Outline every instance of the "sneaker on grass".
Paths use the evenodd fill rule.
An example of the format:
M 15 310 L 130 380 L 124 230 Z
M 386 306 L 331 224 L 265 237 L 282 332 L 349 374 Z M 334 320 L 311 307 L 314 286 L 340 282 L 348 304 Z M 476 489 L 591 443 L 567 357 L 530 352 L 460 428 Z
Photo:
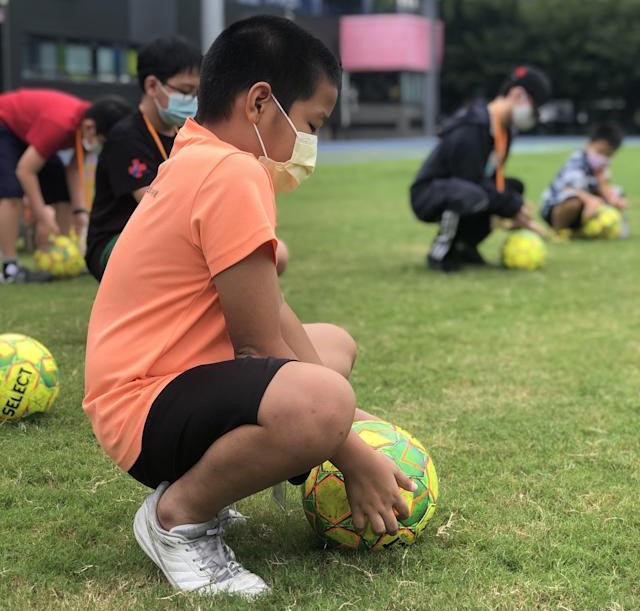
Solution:
M 0 284 L 12 284 L 35 283 L 43 283 L 52 281 L 53 277 L 52 274 L 46 271 L 34 271 L 27 268 L 14 261 L 9 261 L 2 264 L 2 272 L 0 275 Z
M 223 592 L 252 597 L 270 590 L 261 578 L 245 569 L 236 560 L 234 552 L 224 542 L 222 535 L 225 526 L 218 517 L 206 523 L 181 525 L 166 531 L 158 523 L 156 510 L 158 501 L 168 486 L 168 482 L 163 482 L 154 492 L 147 497 L 135 516 L 133 529 L 135 537 L 142 549 L 162 571 L 175 589 L 183 591 L 193 591 L 203 594 L 213 594 Z

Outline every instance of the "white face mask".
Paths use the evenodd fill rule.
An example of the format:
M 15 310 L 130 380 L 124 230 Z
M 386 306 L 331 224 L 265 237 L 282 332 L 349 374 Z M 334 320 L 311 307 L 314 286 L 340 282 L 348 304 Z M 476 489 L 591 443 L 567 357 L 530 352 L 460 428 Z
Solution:
M 255 130 L 264 155 L 258 159 L 266 168 L 271 176 L 275 192 L 279 193 L 292 191 L 296 188 L 314 172 L 317 158 L 317 136 L 303 132 L 298 131 L 289 117 L 273 94 L 270 94 L 279 109 L 287 120 L 296 135 L 295 143 L 293 149 L 291 158 L 284 162 L 278 162 L 269 158 L 256 124 L 252 124 Z
M 513 124 L 518 130 L 527 131 L 533 128 L 536 124 L 536 118 L 533 106 L 528 102 L 514 104 L 512 112 L 512 118 Z
M 607 168 L 610 162 L 610 158 L 603 154 L 599 153 L 595 151 L 588 151 L 587 154 L 588 163 L 594 172 L 599 172 Z
M 82 139 L 82 146 L 86 152 L 96 154 L 94 155 L 99 155 L 102 149 L 102 145 L 95 136 L 91 139 L 84 137 Z

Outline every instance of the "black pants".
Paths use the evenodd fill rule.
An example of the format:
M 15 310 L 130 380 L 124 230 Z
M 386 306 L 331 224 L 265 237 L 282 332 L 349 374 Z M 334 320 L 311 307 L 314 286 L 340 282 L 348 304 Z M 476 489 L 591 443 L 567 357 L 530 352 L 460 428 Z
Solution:
M 444 179 L 437 179 L 421 184 L 414 184 L 411 189 L 411 204 L 414 212 L 421 221 L 432 223 L 438 222 L 440 227 L 430 250 L 430 255 L 433 259 L 443 260 L 458 241 L 474 248 L 488 236 L 491 230 L 490 218 L 493 214 L 507 218 L 515 216 L 522 206 L 523 182 L 513 178 L 507 178 L 505 193 L 497 193 L 493 181 L 487 179 L 480 184 L 454 177 Z

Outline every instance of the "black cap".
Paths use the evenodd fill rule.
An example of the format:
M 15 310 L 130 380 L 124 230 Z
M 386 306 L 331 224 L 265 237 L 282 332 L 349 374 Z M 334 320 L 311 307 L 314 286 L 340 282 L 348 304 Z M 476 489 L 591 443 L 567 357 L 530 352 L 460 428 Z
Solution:
M 515 68 L 509 78 L 510 87 L 519 86 L 523 87 L 532 98 L 536 107 L 540 106 L 548 101 L 551 95 L 551 85 L 549 79 L 543 71 L 533 66 L 527 65 L 523 65 Z

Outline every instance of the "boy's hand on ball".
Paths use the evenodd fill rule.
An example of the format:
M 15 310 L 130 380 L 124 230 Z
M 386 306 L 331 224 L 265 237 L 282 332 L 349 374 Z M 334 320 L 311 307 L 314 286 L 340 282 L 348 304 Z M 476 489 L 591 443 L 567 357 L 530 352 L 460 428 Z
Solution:
M 629 202 L 625 197 L 621 196 L 619 196 L 619 197 L 611 202 L 611 205 L 619 209 L 627 209 L 629 206 Z
M 407 505 L 400 493 L 399 487 L 412 492 L 416 486 L 389 457 L 365 446 L 357 460 L 351 461 L 348 469 L 342 469 L 348 498 L 352 512 L 352 522 L 357 531 L 364 530 L 368 520 L 372 531 L 376 534 L 388 533 L 393 535 L 397 533 L 398 527 L 396 516 L 401 519 L 406 518 L 410 513 Z
M 536 233 L 544 239 L 547 239 L 547 233 L 545 229 L 531 218 L 527 211 L 523 208 L 516 215 L 513 219 L 513 227 L 527 229 Z
M 40 248 L 45 250 L 50 242 L 50 236 L 60 234 L 60 230 L 55 218 L 55 210 L 50 206 L 45 206 L 45 208 L 37 218 L 36 221 L 36 245 Z
M 581 216 L 583 221 L 592 217 L 596 215 L 601 206 L 605 204 L 605 201 L 600 197 L 592 195 L 588 193 L 581 198 L 583 203 L 583 208 Z

